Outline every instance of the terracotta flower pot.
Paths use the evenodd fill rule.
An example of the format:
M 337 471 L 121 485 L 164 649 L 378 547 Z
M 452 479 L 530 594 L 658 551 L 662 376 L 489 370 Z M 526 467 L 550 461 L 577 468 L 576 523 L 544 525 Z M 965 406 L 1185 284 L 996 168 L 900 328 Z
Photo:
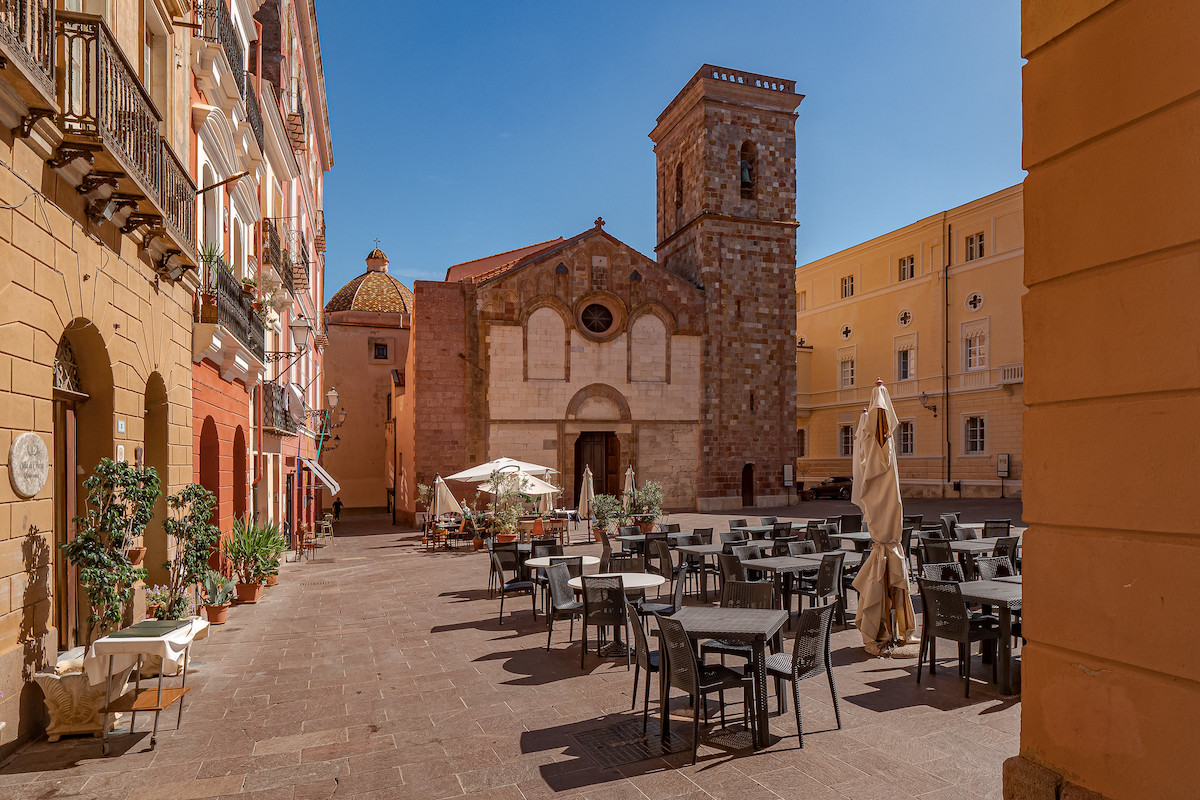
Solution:
M 261 583 L 245 584 L 240 582 L 236 584 L 236 596 L 238 604 L 250 604 L 257 603 L 261 598 L 265 588 Z
M 157 611 L 161 608 L 161 604 L 148 604 L 146 610 L 146 615 L 147 619 L 156 618 Z
M 230 605 L 229 603 L 218 605 L 205 605 L 204 607 L 206 616 L 209 623 L 213 625 L 221 624 L 225 624 L 227 620 L 227 613 Z
M 496 538 L 498 543 L 509 543 L 517 541 L 517 534 L 497 534 Z
M 126 555 L 132 565 L 136 566 L 140 565 L 143 561 L 147 551 L 147 548 L 143 547 L 131 547 L 126 549 Z
M 484 539 L 477 537 L 472 539 L 472 547 L 474 551 L 480 550 L 483 546 Z
M 271 575 L 267 577 L 266 584 L 268 587 L 278 585 L 278 575 Z
M 652 520 L 651 522 L 637 522 L 638 526 L 642 534 L 647 534 L 652 532 L 655 524 Z

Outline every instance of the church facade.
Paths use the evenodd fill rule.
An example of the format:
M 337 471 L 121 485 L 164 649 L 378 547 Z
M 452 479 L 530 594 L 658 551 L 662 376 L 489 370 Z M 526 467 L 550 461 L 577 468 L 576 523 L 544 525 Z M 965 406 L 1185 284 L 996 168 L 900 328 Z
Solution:
M 658 165 L 658 259 L 641 254 L 605 231 L 602 220 L 577 236 L 540 243 L 449 267 L 445 281 L 415 281 L 410 345 L 401 381 L 393 388 L 391 454 L 398 521 L 415 518 L 415 485 L 503 455 L 556 467 L 564 506 L 575 507 L 584 466 L 591 466 L 597 492 L 618 493 L 626 467 L 633 466 L 638 482 L 661 482 L 667 509 L 718 510 L 787 500 L 784 467 L 795 462 L 795 110 L 801 99 L 791 82 L 705 65 L 666 108 L 652 133 Z

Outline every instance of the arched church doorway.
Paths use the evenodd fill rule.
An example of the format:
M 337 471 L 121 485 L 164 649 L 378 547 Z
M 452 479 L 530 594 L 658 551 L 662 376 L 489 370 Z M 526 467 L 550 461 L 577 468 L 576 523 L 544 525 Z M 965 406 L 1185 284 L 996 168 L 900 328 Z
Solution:
M 215 503 L 210 521 L 214 525 L 220 526 L 221 493 L 220 486 L 220 458 L 218 432 L 214 419 L 210 416 L 205 418 L 201 429 L 199 463 L 199 483 L 213 495 Z M 219 547 L 209 558 L 210 568 L 220 569 Z
M 144 421 L 144 450 L 145 466 L 155 468 L 160 481 L 161 492 L 155 507 L 155 514 L 144 535 L 144 545 L 147 549 L 144 565 L 148 572 L 148 585 L 166 584 L 168 571 L 162 566 L 168 559 L 168 542 L 163 523 L 168 514 L 166 497 L 169 492 L 168 443 L 168 400 L 165 382 L 159 373 L 153 372 L 147 381 L 145 392 Z
M 741 490 L 743 506 L 755 506 L 754 465 L 748 463 L 743 466 L 741 478 Z
M 243 519 L 247 513 L 247 485 L 246 478 L 248 474 L 248 450 L 245 432 L 242 427 L 238 425 L 234 434 L 232 459 L 233 463 L 233 487 L 232 506 L 235 519 Z
M 617 494 L 620 490 L 620 444 L 616 433 L 609 431 L 600 432 L 588 431 L 580 434 L 575 443 L 574 462 L 575 466 L 574 487 L 574 495 L 577 505 L 579 500 L 585 467 L 591 467 L 595 494 Z
M 101 458 L 114 457 L 113 436 L 113 386 L 111 364 L 104 341 L 97 328 L 89 320 L 77 319 L 68 325 L 58 343 L 53 369 L 54 435 L 54 624 L 58 627 L 59 649 L 68 649 L 88 642 L 87 603 L 78 583 L 78 571 L 62 557 L 60 546 L 76 536 L 74 519 L 86 511 L 86 495 L 81 484 Z

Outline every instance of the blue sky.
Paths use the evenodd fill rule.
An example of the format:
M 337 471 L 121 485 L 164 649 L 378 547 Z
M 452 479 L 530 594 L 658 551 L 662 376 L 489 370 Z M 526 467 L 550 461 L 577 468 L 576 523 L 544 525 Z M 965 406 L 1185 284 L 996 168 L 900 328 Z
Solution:
M 326 182 L 327 294 L 365 269 L 363 259 L 377 238 L 391 260 L 390 272 L 410 286 L 414 279 L 442 279 L 448 265 L 586 229 L 601 214 L 609 232 L 653 259 L 655 242 L 654 159 L 649 133 L 657 116 L 703 62 L 793 79 L 804 96 L 797 124 L 798 198 L 798 263 L 803 264 L 929 215 L 1022 181 L 1019 10 L 1016 0 L 717 2 L 662 0 L 655 2 L 397 2 L 317 0 L 335 160 Z

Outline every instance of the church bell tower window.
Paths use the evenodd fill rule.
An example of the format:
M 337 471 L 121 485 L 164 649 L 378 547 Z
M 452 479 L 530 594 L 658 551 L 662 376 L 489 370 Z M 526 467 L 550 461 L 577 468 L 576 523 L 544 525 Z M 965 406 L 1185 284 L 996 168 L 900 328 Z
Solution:
M 757 167 L 757 157 L 755 144 L 748 140 L 742 144 L 739 163 L 740 173 L 740 194 L 743 199 L 754 199 Z

